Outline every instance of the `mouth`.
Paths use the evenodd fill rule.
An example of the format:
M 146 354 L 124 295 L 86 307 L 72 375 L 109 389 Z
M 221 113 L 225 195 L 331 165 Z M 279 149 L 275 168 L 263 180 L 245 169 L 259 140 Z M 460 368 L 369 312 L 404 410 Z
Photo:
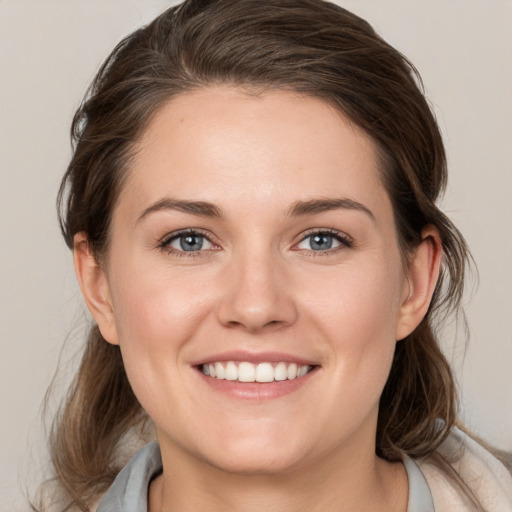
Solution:
M 197 368 L 206 376 L 219 380 L 235 381 L 242 383 L 264 383 L 281 382 L 301 379 L 317 367 L 312 365 L 281 361 L 282 362 L 261 362 L 256 364 L 246 361 L 223 361 L 199 364 Z

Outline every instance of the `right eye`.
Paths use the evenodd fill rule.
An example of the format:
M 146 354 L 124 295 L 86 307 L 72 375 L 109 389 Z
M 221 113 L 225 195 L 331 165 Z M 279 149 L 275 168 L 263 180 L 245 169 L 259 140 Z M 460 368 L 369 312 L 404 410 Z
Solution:
M 171 252 L 186 253 L 194 253 L 206 250 L 212 249 L 214 244 L 202 233 L 190 230 L 192 231 L 180 232 L 165 239 L 161 246 Z

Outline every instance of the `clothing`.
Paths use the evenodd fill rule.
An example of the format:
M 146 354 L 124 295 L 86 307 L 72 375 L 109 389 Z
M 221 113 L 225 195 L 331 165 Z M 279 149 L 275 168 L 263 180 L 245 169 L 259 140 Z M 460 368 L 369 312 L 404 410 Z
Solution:
M 96 512 L 147 512 L 147 503 L 149 482 L 162 471 L 162 463 L 160 451 L 158 443 L 155 441 L 141 448 L 118 475 L 109 490 L 100 503 Z
M 498 460 L 473 439 L 458 429 L 454 429 L 448 438 L 438 449 L 439 453 L 449 458 L 455 453 L 460 453 L 463 449 L 463 454 L 453 466 L 465 482 L 467 482 L 487 512 L 512 512 L 512 475 Z M 448 477 L 445 472 L 441 471 L 428 459 L 419 461 L 418 465 L 425 477 L 431 490 L 435 507 L 435 512 L 466 512 L 473 509 L 468 503 L 467 499 Z
M 459 461 L 454 465 L 466 482 L 470 483 L 475 493 L 489 512 L 512 512 L 512 476 L 501 463 L 477 443 L 459 430 L 455 430 L 438 450 L 446 457 L 455 450 L 463 448 L 464 452 Z M 97 512 L 147 512 L 147 494 L 150 481 L 162 471 L 162 462 L 158 442 L 153 442 L 142 448 L 119 474 L 109 490 L 100 503 Z M 405 457 L 403 462 L 409 479 L 409 499 L 407 512 L 467 512 L 472 510 L 466 499 L 443 472 L 428 460 L 418 461 Z

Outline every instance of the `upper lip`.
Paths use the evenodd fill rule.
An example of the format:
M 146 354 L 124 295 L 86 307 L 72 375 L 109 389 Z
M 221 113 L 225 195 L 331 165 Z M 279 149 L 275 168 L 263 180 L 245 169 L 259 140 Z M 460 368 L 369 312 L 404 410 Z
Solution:
M 318 363 L 312 360 L 286 353 L 280 352 L 252 352 L 236 350 L 209 355 L 191 362 L 191 366 L 198 366 L 204 364 L 209 364 L 217 362 L 226 362 L 230 361 L 239 362 L 249 362 L 255 364 L 266 362 L 274 363 L 281 362 L 295 363 L 298 365 L 307 365 L 314 366 L 318 364 Z

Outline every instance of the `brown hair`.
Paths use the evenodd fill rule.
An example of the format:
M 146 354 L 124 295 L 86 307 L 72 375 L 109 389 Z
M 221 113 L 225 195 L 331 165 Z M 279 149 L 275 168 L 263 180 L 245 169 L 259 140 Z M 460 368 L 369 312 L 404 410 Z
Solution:
M 258 90 L 283 89 L 320 98 L 336 106 L 373 139 L 380 155 L 384 182 L 393 204 L 398 237 L 404 258 L 421 239 L 422 228 L 430 224 L 438 230 L 443 248 L 442 274 L 429 310 L 419 327 L 407 338 L 397 343 L 392 369 L 380 401 L 376 446 L 376 453 L 389 461 L 402 459 L 403 453 L 415 458 L 432 455 L 457 421 L 456 389 L 450 368 L 438 345 L 435 328 L 445 314 L 458 309 L 463 289 L 465 270 L 469 256 L 463 237 L 435 204 L 445 187 L 447 175 L 445 153 L 439 129 L 423 93 L 420 77 L 409 61 L 377 35 L 367 22 L 336 5 L 318 0 L 189 0 L 166 11 L 149 24 L 133 33 L 118 44 L 99 71 L 74 118 L 72 128 L 74 154 L 62 182 L 58 198 L 62 232 L 70 249 L 76 233 L 84 231 L 99 263 L 108 249 L 110 219 L 129 166 L 134 145 L 153 115 L 162 104 L 177 94 L 214 84 L 225 84 Z M 119 349 L 103 340 L 97 326 L 92 326 L 81 365 L 51 434 L 51 449 L 56 481 L 66 492 L 70 505 L 83 510 L 109 486 L 119 469 L 118 450 L 126 436 L 147 419 L 126 378 Z M 459 480 L 468 495 L 477 504 L 468 486 Z M 449 471 L 448 463 L 439 461 Z

